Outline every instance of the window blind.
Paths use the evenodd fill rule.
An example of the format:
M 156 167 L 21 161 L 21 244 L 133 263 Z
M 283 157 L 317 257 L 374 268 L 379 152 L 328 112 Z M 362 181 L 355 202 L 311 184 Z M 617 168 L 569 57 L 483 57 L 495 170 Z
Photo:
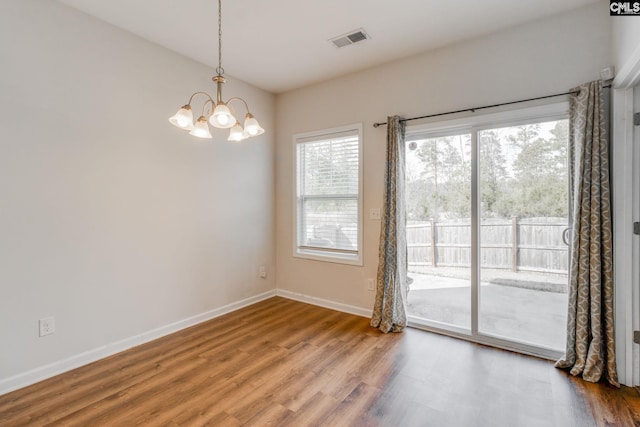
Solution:
M 349 253 L 357 253 L 359 246 L 358 238 L 359 208 L 359 134 L 354 131 L 326 136 L 316 139 L 307 139 L 297 143 L 297 159 L 298 247 L 304 249 L 316 249 Z

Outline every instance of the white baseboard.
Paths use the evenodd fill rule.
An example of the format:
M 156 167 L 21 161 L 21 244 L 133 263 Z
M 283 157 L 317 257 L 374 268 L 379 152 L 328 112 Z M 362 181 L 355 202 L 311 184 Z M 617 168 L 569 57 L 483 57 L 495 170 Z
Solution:
M 277 296 L 355 315 L 365 317 L 371 317 L 371 310 L 284 290 L 273 290 L 208 311 L 128 338 L 99 347 L 5 379 L 0 379 L 0 395 L 5 394 L 85 365 L 148 342 L 229 313 L 254 304 L 272 297 Z
M 123 351 L 195 325 L 229 313 L 267 299 L 276 296 L 277 290 L 270 291 L 251 297 L 190 317 L 150 331 L 93 349 L 47 365 L 4 379 L 0 379 L 0 395 L 7 393 L 79 367 Z
M 336 302 L 320 298 L 310 296 L 281 289 L 276 289 L 276 295 L 285 298 L 318 306 L 359 316 L 370 318 L 372 314 L 372 310 Z

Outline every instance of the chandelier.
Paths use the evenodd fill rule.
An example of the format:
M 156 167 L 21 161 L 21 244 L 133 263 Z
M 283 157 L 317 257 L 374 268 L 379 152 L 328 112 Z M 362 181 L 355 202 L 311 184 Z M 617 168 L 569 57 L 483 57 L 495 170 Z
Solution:
M 222 49 L 221 0 L 218 0 L 218 66 L 216 70 L 217 75 L 212 78 L 217 87 L 215 100 L 205 92 L 196 92 L 191 95 L 188 103 L 180 108 L 175 115 L 169 118 L 169 122 L 177 127 L 188 131 L 191 135 L 201 138 L 212 138 L 208 124 L 216 128 L 230 129 L 228 141 L 238 141 L 264 133 L 264 130 L 250 112 L 246 101 L 238 97 L 232 97 L 225 102 L 222 97 L 222 86 L 225 82 L 224 73 L 222 66 Z M 191 103 L 198 94 L 207 97 L 202 107 L 202 113 L 194 124 Z M 243 103 L 246 113 L 243 125 L 237 120 L 235 111 L 231 103 L 233 101 Z

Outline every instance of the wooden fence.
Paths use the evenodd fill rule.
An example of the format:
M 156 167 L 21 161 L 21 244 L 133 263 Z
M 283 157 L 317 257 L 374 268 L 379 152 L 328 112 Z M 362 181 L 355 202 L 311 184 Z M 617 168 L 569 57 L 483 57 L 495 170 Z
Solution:
M 523 220 L 514 217 L 509 220 L 483 220 L 480 231 L 480 259 L 481 267 L 489 268 L 562 274 L 568 274 L 568 247 L 563 241 L 562 235 L 568 225 L 566 219 L 558 218 L 539 218 Z M 465 222 L 439 222 L 432 221 L 407 225 L 408 261 L 410 265 L 426 265 L 436 267 L 471 267 L 471 225 L 469 219 Z

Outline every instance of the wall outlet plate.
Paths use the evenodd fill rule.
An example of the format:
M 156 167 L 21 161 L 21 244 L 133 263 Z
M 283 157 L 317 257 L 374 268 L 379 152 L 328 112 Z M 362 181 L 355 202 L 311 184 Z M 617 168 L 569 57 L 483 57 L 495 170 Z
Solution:
M 375 289 L 375 282 L 373 278 L 369 278 L 368 280 L 367 278 L 367 289 L 370 291 L 374 291 Z
M 39 335 L 40 337 L 52 334 L 55 332 L 55 321 L 54 317 L 46 317 L 48 318 L 39 319 Z

